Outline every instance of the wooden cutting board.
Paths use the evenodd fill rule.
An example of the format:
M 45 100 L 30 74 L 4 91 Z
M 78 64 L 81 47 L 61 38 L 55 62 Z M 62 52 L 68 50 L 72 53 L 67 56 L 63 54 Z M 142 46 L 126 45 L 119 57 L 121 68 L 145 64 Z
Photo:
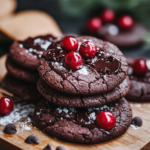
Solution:
M 67 150 L 98 150 L 96 149 L 105 150 L 138 150 L 140 149 L 145 150 L 149 150 L 150 148 L 148 144 L 150 141 L 150 103 L 141 103 L 143 104 L 137 103 L 131 103 L 133 112 L 133 116 L 138 116 L 142 118 L 143 120 L 143 125 L 140 129 L 136 130 L 130 127 L 125 134 L 113 140 L 103 143 L 88 145 L 82 144 L 78 144 L 70 143 L 58 140 L 51 137 L 37 129 L 38 128 L 27 131 L 23 131 L 13 135 L 4 134 L 0 134 L 0 150 L 18 150 L 22 149 L 27 150 L 40 150 L 44 148 L 48 143 L 51 143 L 52 147 L 54 150 L 57 146 L 61 145 L 65 146 Z M 40 141 L 40 144 L 36 145 L 32 144 L 27 144 L 24 142 L 26 138 L 26 137 L 31 134 L 35 134 L 39 137 Z M 5 62 L 7 56 L 6 55 L 0 58 L 0 82 L 6 73 Z M 0 88 L 0 96 L 2 96 L 4 91 Z M 1 131 L 3 127 L 2 126 Z

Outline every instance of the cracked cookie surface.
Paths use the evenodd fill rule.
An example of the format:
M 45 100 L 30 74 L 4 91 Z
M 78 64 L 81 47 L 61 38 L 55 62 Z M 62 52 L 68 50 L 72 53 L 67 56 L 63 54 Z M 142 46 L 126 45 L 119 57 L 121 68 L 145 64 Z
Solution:
M 133 74 L 132 64 L 133 64 L 136 59 L 141 59 L 139 58 L 131 57 L 127 57 L 127 58 L 129 65 L 129 78 L 131 83 L 131 87 L 129 92 L 126 96 L 126 99 L 132 101 L 146 102 L 150 101 L 150 71 L 149 71 L 145 74 L 146 75 L 142 77 L 138 77 Z M 141 58 L 144 59 L 147 61 L 147 64 L 150 68 L 150 58 Z
M 1 87 L 7 90 L 13 94 L 20 97 L 21 98 L 23 99 L 21 100 L 28 100 L 32 101 L 34 100 L 38 100 L 42 97 L 40 93 L 38 91 L 36 87 L 36 84 L 34 83 L 32 83 L 25 81 L 17 79 L 8 74 L 7 74 L 3 80 L 2 79 Z
M 57 54 L 53 54 L 55 50 L 60 51 L 60 55 L 57 57 L 61 57 L 65 54 L 61 52 L 61 41 L 52 45 L 47 52 L 39 61 L 39 65 L 38 69 L 40 77 L 49 85 L 56 90 L 70 94 L 77 95 L 91 95 L 103 93 L 111 90 L 117 87 L 121 83 L 122 83 L 126 76 L 127 76 L 128 68 L 128 64 L 126 59 L 120 50 L 114 45 L 108 42 L 106 42 L 90 36 L 76 36 L 76 39 L 79 41 L 79 47 L 81 43 L 85 41 L 91 41 L 97 46 L 98 52 L 96 56 L 90 60 L 84 60 L 84 62 L 81 69 L 78 70 L 73 72 L 65 68 L 65 67 L 62 62 L 59 62 L 59 58 L 55 61 L 51 60 L 51 56 L 55 55 Z M 97 67 L 97 63 L 102 64 L 104 63 L 107 67 L 109 62 L 108 60 L 111 59 L 110 62 L 114 63 L 110 64 L 108 71 L 105 66 L 102 68 Z M 115 71 L 111 68 L 115 67 Z M 53 49 L 53 53 L 51 54 L 51 53 Z M 115 65 L 117 64 L 118 66 Z
M 38 81 L 39 77 L 39 75 L 37 71 L 33 71 L 26 68 L 24 68 L 16 64 L 10 57 L 9 55 L 6 61 L 6 67 L 9 73 L 10 74 L 16 78 L 27 81 L 35 83 Z
M 130 86 L 130 82 L 128 77 L 126 77 L 126 78 L 119 86 L 112 90 L 106 93 L 96 95 L 88 96 L 86 96 L 70 95 L 63 93 L 62 93 L 54 89 L 47 84 L 41 79 L 38 80 L 37 86 L 38 90 L 41 94 L 43 96 L 49 101 L 55 104 L 66 107 L 92 107 L 102 105 L 119 99 L 123 97 L 129 92 Z
M 116 101 L 109 104 L 91 108 L 68 108 L 62 107 L 55 105 L 44 99 L 38 103 L 35 109 L 34 116 L 35 121 L 38 127 L 42 130 L 50 135 L 63 140 L 71 142 L 82 143 L 96 143 L 111 140 L 121 135 L 127 130 L 130 125 L 132 121 L 132 112 L 131 108 L 128 103 L 124 98 L 121 99 Z M 109 111 L 115 116 L 116 120 L 116 124 L 113 128 L 109 130 L 105 130 L 101 128 L 95 123 L 96 117 L 96 116 L 99 112 L 104 111 L 104 110 Z

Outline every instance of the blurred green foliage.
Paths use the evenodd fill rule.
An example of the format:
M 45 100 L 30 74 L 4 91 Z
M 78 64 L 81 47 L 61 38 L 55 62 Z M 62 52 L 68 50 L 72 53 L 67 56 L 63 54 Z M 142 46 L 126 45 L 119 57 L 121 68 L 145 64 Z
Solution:
M 125 11 L 130 13 L 137 19 L 142 22 L 148 27 L 150 28 L 150 22 L 149 18 L 150 8 L 150 0 L 59 0 L 60 5 L 63 11 L 67 13 L 65 14 L 71 17 L 80 18 L 81 18 L 89 15 L 91 11 L 98 8 L 101 9 L 102 7 L 105 8 L 110 8 L 117 12 Z

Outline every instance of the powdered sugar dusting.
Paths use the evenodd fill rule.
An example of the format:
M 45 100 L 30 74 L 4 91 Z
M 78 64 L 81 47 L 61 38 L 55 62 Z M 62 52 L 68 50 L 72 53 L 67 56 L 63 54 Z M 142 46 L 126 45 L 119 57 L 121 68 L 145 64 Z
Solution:
M 139 127 L 134 126 L 136 125 L 131 124 L 130 127 L 135 130 L 137 130 L 141 128 Z
M 96 119 L 96 115 L 94 111 L 93 114 L 92 112 L 89 116 L 90 119 L 95 120 Z
M 2 131 L 5 125 L 7 125 L 9 123 L 14 123 L 16 125 L 17 131 L 18 132 L 20 132 L 26 130 L 30 130 L 35 127 L 32 126 L 32 119 L 28 116 L 33 113 L 35 106 L 36 105 L 30 104 L 22 104 L 18 103 L 20 104 L 16 104 L 14 109 L 11 113 L 10 115 L 6 116 L 0 118 L 0 130 L 1 128 L 0 134 L 3 134 L 3 131 Z
M 141 107 L 141 104 L 137 103 L 130 103 L 130 106 L 133 107 L 139 107 L 137 108 Z
M 139 108 L 140 109 L 142 107 L 150 107 L 150 104 L 148 103 L 131 103 L 130 101 L 130 106 L 133 107 Z

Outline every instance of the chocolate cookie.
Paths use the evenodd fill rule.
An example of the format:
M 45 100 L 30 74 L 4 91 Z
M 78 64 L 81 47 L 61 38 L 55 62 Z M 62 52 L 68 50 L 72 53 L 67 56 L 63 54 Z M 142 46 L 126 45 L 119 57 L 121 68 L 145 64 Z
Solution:
M 46 36 L 41 36 L 33 38 L 29 38 L 24 41 L 18 41 L 14 42 L 10 49 L 10 54 L 11 58 L 15 61 L 20 65 L 29 69 L 37 70 L 38 64 L 38 59 L 42 56 L 43 52 L 43 51 L 47 50 L 48 46 L 52 44 L 50 43 L 57 40 L 57 38 L 56 38 L 51 35 L 44 35 Z
M 48 100 L 53 103 L 61 106 L 68 107 L 93 107 L 105 104 L 119 99 L 123 97 L 129 92 L 130 88 L 130 83 L 128 77 L 126 77 L 126 78 L 119 86 L 112 90 L 106 93 L 101 94 L 97 95 L 89 96 L 76 96 L 68 95 L 64 93 L 57 91 L 48 85 L 41 79 L 40 78 L 37 84 L 38 91 Z
M 116 101 L 108 104 L 92 108 L 65 108 L 55 105 L 51 103 L 46 100 L 43 100 L 39 102 L 35 109 L 34 115 L 35 121 L 39 128 L 52 136 L 56 137 L 56 138 L 72 142 L 81 143 L 96 143 L 111 140 L 123 134 L 127 129 L 130 125 L 132 121 L 132 112 L 131 108 L 128 103 L 124 98 L 121 99 Z M 99 127 L 96 123 L 96 118 L 97 114 L 102 111 L 108 111 L 112 113 L 115 117 L 116 119 L 116 123 L 114 127 L 112 129 L 108 130 L 103 129 Z
M 131 83 L 131 87 L 129 92 L 126 96 L 127 100 L 133 101 L 137 101 L 142 102 L 150 101 L 150 71 L 148 71 L 145 75 L 145 76 L 140 77 L 136 76 L 133 72 L 132 65 L 137 58 L 132 57 L 128 57 L 130 58 L 127 58 L 129 63 L 129 76 Z M 148 69 L 150 66 L 150 59 L 146 58 L 145 59 L 147 63 Z
M 92 41 L 97 47 L 97 53 L 95 57 L 91 59 L 83 59 L 83 63 L 81 69 L 74 71 L 68 70 L 64 65 L 64 58 L 66 54 L 66 53 L 61 47 L 61 40 L 56 42 L 53 42 L 48 49 L 43 55 L 43 56 L 39 61 L 39 65 L 38 69 L 40 77 L 49 85 L 55 89 L 62 92 L 75 95 L 90 95 L 103 93 L 111 90 L 118 86 L 125 78 L 127 74 L 128 70 L 128 66 L 126 58 L 124 56 L 120 50 L 114 45 L 108 42 L 105 42 L 96 38 L 89 36 L 76 36 L 76 38 L 80 46 L 82 42 L 88 41 Z M 77 52 L 80 49 L 78 48 Z
M 39 78 L 39 75 L 37 71 L 33 71 L 22 67 L 16 64 L 10 57 L 11 56 L 9 56 L 6 61 L 6 67 L 9 73 L 10 74 L 16 78 L 31 82 L 36 83 Z
M 104 38 L 105 40 L 110 42 L 114 44 L 119 47 L 130 47 L 135 46 L 142 43 L 145 35 L 146 33 L 146 28 L 142 25 L 138 23 L 135 23 L 134 27 L 131 30 L 127 31 L 119 31 L 118 33 L 114 32 L 118 30 L 116 26 L 109 24 L 111 25 L 105 25 L 99 32 L 99 36 Z
M 8 74 L 7 74 L 3 80 L 1 84 L 2 87 L 10 92 L 15 95 L 18 96 L 24 100 L 38 100 L 42 97 L 41 96 L 36 87 L 36 84 L 34 83 L 32 83 L 25 81 L 20 80 L 13 77 Z

